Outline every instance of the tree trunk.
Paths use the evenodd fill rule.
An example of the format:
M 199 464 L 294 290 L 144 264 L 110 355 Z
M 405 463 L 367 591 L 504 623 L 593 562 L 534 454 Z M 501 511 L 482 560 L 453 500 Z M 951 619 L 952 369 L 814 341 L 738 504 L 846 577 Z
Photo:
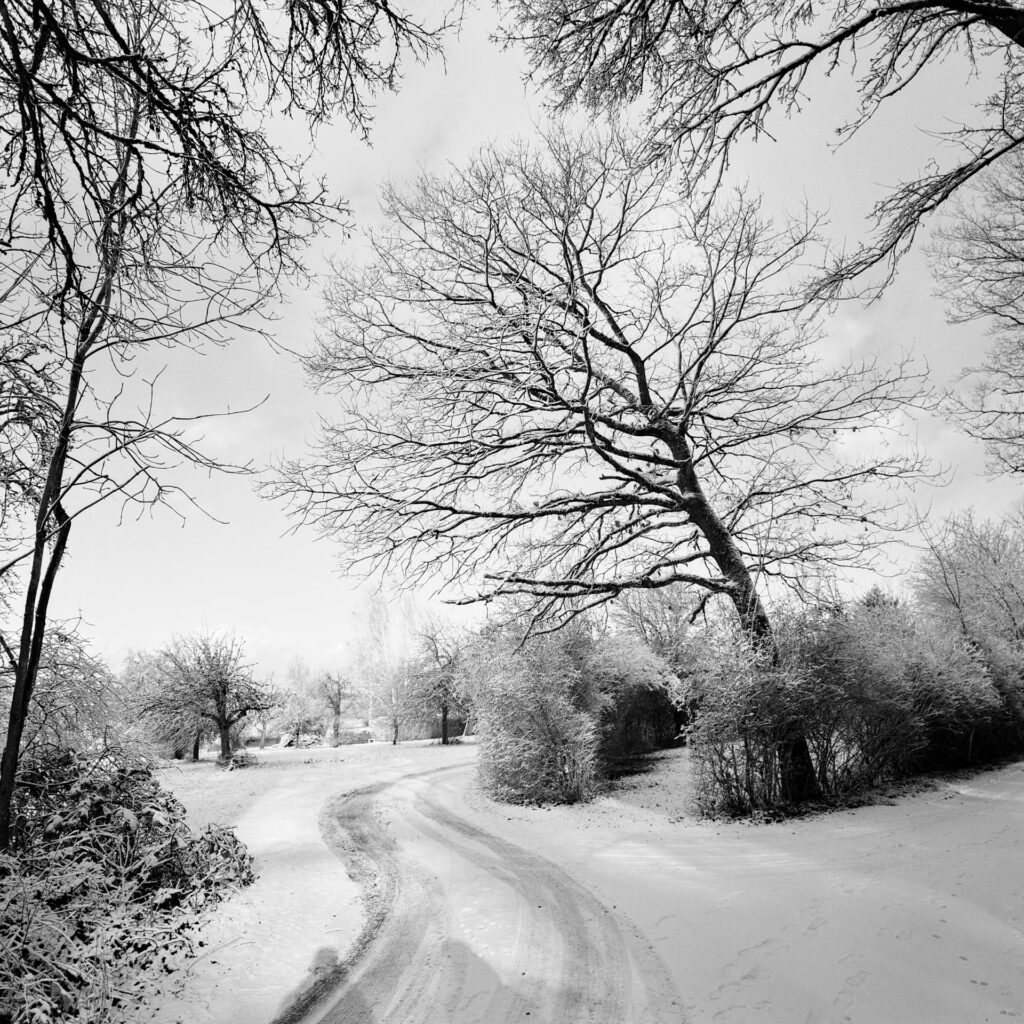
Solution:
M 821 793 L 814 765 L 806 738 L 801 732 L 782 742 L 779 747 L 779 757 L 781 788 L 781 796 L 784 801 L 790 803 L 800 803 L 819 798 Z
M 231 760 L 232 756 L 230 730 L 230 726 L 224 725 L 219 726 L 220 744 L 220 760 L 226 763 Z
M 682 443 L 674 447 L 674 455 L 685 455 L 685 464 L 679 475 L 680 492 L 684 495 L 683 507 L 706 540 L 713 559 L 728 583 L 727 593 L 735 608 L 742 628 L 756 649 L 768 659 L 773 667 L 778 665 L 779 653 L 771 623 L 745 561 L 728 529 L 711 507 L 693 470 L 688 447 Z M 800 803 L 820 797 L 821 793 L 806 737 L 798 723 L 792 733 L 779 744 L 778 752 L 782 800 L 792 803 Z
M 442 732 L 441 739 L 442 745 L 447 745 L 449 741 L 449 709 L 446 703 L 441 708 L 441 720 Z
M 397 719 L 393 721 L 393 737 L 392 742 L 394 746 L 397 746 L 399 739 L 399 734 L 400 724 Z
M 6 851 L 10 846 L 13 803 L 22 740 L 40 664 L 49 601 L 58 570 L 63 558 L 71 523 L 59 500 L 54 501 L 52 513 L 58 525 L 48 563 L 43 571 L 48 537 L 46 527 L 49 517 L 41 514 L 37 522 L 36 543 L 22 623 L 19 655 L 14 668 L 14 682 L 6 740 L 0 766 L 0 852 Z M 61 479 L 63 474 L 63 460 L 59 472 L 51 467 L 47 488 L 54 478 Z
M 198 762 L 200 753 L 200 748 L 201 734 L 197 732 L 192 749 L 192 762 Z

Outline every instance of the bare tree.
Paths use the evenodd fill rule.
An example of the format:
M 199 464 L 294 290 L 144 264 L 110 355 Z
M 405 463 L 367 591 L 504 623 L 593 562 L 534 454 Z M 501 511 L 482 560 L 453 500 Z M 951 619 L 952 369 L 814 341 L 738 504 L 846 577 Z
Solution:
M 356 690 L 348 675 L 338 670 L 324 671 L 318 675 L 316 683 L 316 694 L 321 701 L 330 711 L 332 735 L 335 741 L 339 740 L 341 720 L 344 714 L 354 706 L 356 699 Z
M 915 590 L 922 603 L 956 628 L 973 644 L 983 644 L 987 637 L 997 637 L 1018 646 L 1024 641 L 1024 528 L 1019 517 L 993 522 L 977 522 L 971 512 L 949 518 L 942 530 L 929 537 L 927 554 L 918 565 Z
M 890 275 L 897 259 L 910 245 L 921 219 L 941 205 L 976 174 L 1018 148 L 1024 139 L 1020 69 L 1024 66 L 1024 8 L 1007 0 L 835 0 L 827 4 L 808 4 L 800 0 L 734 2 L 723 0 L 681 5 L 670 0 L 632 0 L 612 4 L 597 0 L 513 0 L 509 37 L 525 42 L 536 76 L 553 89 L 561 107 L 581 100 L 593 108 L 616 108 L 645 96 L 654 135 L 649 158 L 674 154 L 719 181 L 736 142 L 769 134 L 772 116 L 796 114 L 805 102 L 812 69 L 856 75 L 861 100 L 858 115 L 838 131 L 849 138 L 885 104 L 911 87 L 924 71 L 955 55 L 963 59 L 965 69 L 990 69 L 997 77 L 997 87 L 980 106 L 976 122 L 948 132 L 959 145 L 960 158 L 941 170 L 933 163 L 921 177 L 898 186 L 875 206 L 876 238 L 836 263 L 829 276 L 832 285 L 887 261 Z
M 458 668 L 464 645 L 463 639 L 450 629 L 445 628 L 440 621 L 434 620 L 425 624 L 420 633 L 421 663 L 416 682 L 416 701 L 424 718 L 431 718 L 436 715 L 440 716 L 442 745 L 449 744 L 449 728 L 451 715 L 465 712 L 465 706 L 458 683 Z
M 560 609 L 570 616 L 623 593 L 680 583 L 729 598 L 748 636 L 770 653 L 775 643 L 759 586 L 769 577 L 802 591 L 816 571 L 863 562 L 878 546 L 873 526 L 895 526 L 894 501 L 882 485 L 922 473 L 922 460 L 898 442 L 881 444 L 875 431 L 899 431 L 906 411 L 927 399 L 906 365 L 826 364 L 817 359 L 818 325 L 793 288 L 812 232 L 804 223 L 775 230 L 760 217 L 755 202 L 738 195 L 706 217 L 691 213 L 668 168 L 650 167 L 624 137 L 574 139 L 554 134 L 544 153 L 488 151 L 449 180 L 425 176 L 408 195 L 389 190 L 385 203 L 392 230 L 373 239 L 377 261 L 366 272 L 342 271 L 331 293 L 331 318 L 310 370 L 322 386 L 342 395 L 343 417 L 326 428 L 315 459 L 286 466 L 276 491 L 293 499 L 295 514 L 341 541 L 348 566 L 398 567 L 410 583 L 444 574 L 473 602 L 516 593 L 533 597 L 538 621 Z
M 984 443 L 994 472 L 1024 473 L 1024 155 L 1016 152 L 1008 161 L 980 176 L 975 196 L 955 202 L 953 215 L 938 232 L 930 251 L 951 321 L 958 323 L 982 322 L 988 326 L 994 342 L 983 361 L 966 372 L 971 381 L 953 407 L 969 433 Z
M 136 373 L 136 357 L 143 346 L 192 347 L 255 331 L 284 274 L 301 272 L 301 246 L 323 225 L 343 217 L 346 209 L 304 176 L 304 158 L 293 159 L 271 143 L 264 126 L 275 112 L 303 115 L 312 127 L 339 113 L 364 134 L 369 126 L 368 95 L 395 86 L 400 59 L 432 53 L 440 30 L 425 29 L 382 0 L 361 0 L 343 6 L 301 0 L 282 11 L 262 0 L 213 5 L 182 0 L 13 0 L 0 6 L 0 239 L 5 259 L 0 271 L 0 540 L 0 593 L 21 606 L 14 628 L 4 628 L 0 646 L 15 674 L 0 779 L 0 850 L 8 845 L 10 811 L 22 738 L 38 674 L 50 598 L 75 517 L 110 497 L 148 506 L 175 494 L 164 473 L 175 462 L 197 462 L 208 469 L 223 468 L 192 445 L 188 430 L 192 418 L 158 413 L 150 379 Z
M 197 719 L 209 722 L 219 737 L 221 760 L 227 762 L 232 758 L 232 731 L 251 714 L 264 713 L 277 706 L 280 698 L 268 685 L 255 679 L 250 666 L 244 659 L 244 645 L 236 638 L 201 634 L 177 638 L 160 653 L 160 677 L 157 685 L 151 687 L 139 704 L 140 713 L 158 723 Z

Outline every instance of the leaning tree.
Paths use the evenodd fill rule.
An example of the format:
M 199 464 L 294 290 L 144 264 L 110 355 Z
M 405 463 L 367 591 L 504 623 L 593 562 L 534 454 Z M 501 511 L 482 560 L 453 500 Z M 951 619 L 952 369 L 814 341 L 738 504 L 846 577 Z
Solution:
M 876 528 L 897 526 L 891 483 L 923 473 L 924 462 L 900 441 L 908 409 L 927 400 L 908 366 L 821 360 L 819 323 L 796 288 L 812 225 L 770 226 L 750 199 L 738 194 L 705 216 L 692 213 L 669 168 L 650 165 L 629 137 L 574 138 L 553 132 L 544 150 L 487 151 L 448 178 L 424 176 L 412 190 L 385 194 L 389 229 L 371 238 L 375 258 L 369 267 L 339 270 L 320 344 L 308 367 L 320 387 L 338 393 L 342 412 L 324 431 L 313 458 L 285 465 L 274 490 L 293 501 L 294 514 L 340 540 L 347 566 L 400 569 L 408 582 L 448 577 L 468 602 L 515 594 L 532 600 L 537 621 L 573 615 L 628 591 L 685 583 L 706 597 L 727 597 L 752 641 L 771 657 L 775 644 L 762 592 L 768 578 L 801 590 L 811 574 L 862 562 L 878 544 Z
M 185 0 L 9 0 L 0 6 L 0 367 L 0 596 L 12 610 L 0 620 L 0 649 L 15 678 L 0 776 L 0 849 L 7 848 L 18 761 L 44 646 L 50 600 L 75 520 L 102 501 L 145 506 L 165 501 L 177 491 L 166 470 L 181 462 L 225 469 L 196 447 L 191 429 L 199 409 L 182 416 L 162 408 L 152 386 L 161 371 L 142 350 L 178 350 L 260 333 L 284 277 L 302 272 L 302 246 L 322 227 L 345 217 L 345 207 L 306 173 L 307 154 L 289 155 L 267 131 L 271 118 L 295 114 L 314 127 L 338 115 L 366 134 L 373 94 L 395 86 L 400 61 L 432 53 L 440 38 L 384 0 L 295 0 L 283 6 L 257 0 L 210 4 Z

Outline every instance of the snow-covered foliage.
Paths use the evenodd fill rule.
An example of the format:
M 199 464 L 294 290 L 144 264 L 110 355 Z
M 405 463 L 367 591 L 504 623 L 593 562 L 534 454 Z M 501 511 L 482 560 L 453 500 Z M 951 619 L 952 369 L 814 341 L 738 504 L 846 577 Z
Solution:
M 194 836 L 185 823 L 183 805 L 159 786 L 147 765 L 114 750 L 90 756 L 52 748 L 23 761 L 16 798 L 13 847 L 0 861 L 0 1021 L 11 1024 L 75 1021 L 100 1024 L 128 1019 L 155 986 L 157 975 L 171 972 L 193 953 L 192 931 L 202 910 L 220 899 L 230 887 L 252 882 L 251 858 L 231 831 L 216 826 Z
M 987 736 L 1004 710 L 1003 702 L 981 653 L 958 634 L 936 627 L 916 610 L 892 601 L 868 601 L 843 609 L 796 612 L 778 617 L 779 660 L 773 664 L 726 629 L 696 631 L 690 639 L 690 666 L 684 682 L 684 695 L 698 710 L 690 730 L 699 805 L 708 814 L 737 814 L 775 807 L 781 802 L 780 763 L 790 743 L 807 742 L 822 796 L 837 800 L 879 782 L 918 772 L 973 763 L 978 757 L 978 736 Z

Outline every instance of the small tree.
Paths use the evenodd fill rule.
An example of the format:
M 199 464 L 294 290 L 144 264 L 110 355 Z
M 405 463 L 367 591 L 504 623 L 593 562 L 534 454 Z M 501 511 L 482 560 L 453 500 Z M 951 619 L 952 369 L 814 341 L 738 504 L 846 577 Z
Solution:
M 286 686 L 279 696 L 279 711 L 276 720 L 286 732 L 291 734 L 295 748 L 300 746 L 303 734 L 314 734 L 321 723 L 322 712 L 320 703 L 313 694 Z
M 440 715 L 442 746 L 449 743 L 449 720 L 452 715 L 465 713 L 465 708 L 457 679 L 459 661 L 462 654 L 463 643 L 458 636 L 435 621 L 420 632 L 421 664 L 416 681 L 417 701 L 424 716 Z
M 356 699 L 356 689 L 348 676 L 339 670 L 322 671 L 316 679 L 315 692 L 320 701 L 327 707 L 331 716 L 331 734 L 335 741 L 339 740 L 341 717 L 354 706 Z
M 397 745 L 401 739 L 402 726 L 417 717 L 421 707 L 420 694 L 417 687 L 419 670 L 419 664 L 413 659 L 391 659 L 374 667 L 372 671 L 364 677 L 361 688 L 368 704 L 368 719 L 384 720 L 393 745 Z
M 176 639 L 159 653 L 159 672 L 155 685 L 140 703 L 140 713 L 159 724 L 179 719 L 208 722 L 215 729 L 220 741 L 220 760 L 227 762 L 232 758 L 232 731 L 252 713 L 265 712 L 278 705 L 279 698 L 267 684 L 257 681 L 244 658 L 244 645 L 236 638 L 203 634 L 195 634 Z

